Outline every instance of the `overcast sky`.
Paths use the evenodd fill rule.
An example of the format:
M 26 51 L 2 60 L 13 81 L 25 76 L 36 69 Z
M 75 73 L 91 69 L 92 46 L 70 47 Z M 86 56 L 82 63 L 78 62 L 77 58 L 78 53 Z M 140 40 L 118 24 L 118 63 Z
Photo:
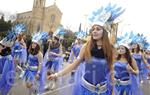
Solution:
M 88 15 L 96 8 L 100 6 L 109 3 L 107 2 L 111 2 L 114 4 L 116 3 L 126 9 L 125 13 L 121 16 L 122 23 L 121 21 L 119 28 L 119 32 L 123 33 L 128 31 L 133 30 L 134 32 L 141 33 L 143 32 L 145 35 L 149 35 L 150 37 L 150 30 L 149 25 L 150 17 L 149 10 L 150 8 L 149 3 L 150 5 L 149 0 L 57 0 L 56 3 L 59 8 L 62 12 L 63 14 L 61 24 L 65 26 L 66 27 L 70 28 L 73 30 L 78 30 L 79 24 L 82 23 L 83 23 L 83 29 L 86 25 L 87 23 L 87 15 Z M 33 2 L 33 0 L 0 0 L 0 12 L 16 13 L 18 13 L 32 10 Z M 46 6 L 52 5 L 54 2 L 54 0 L 47 0 L 46 2 Z

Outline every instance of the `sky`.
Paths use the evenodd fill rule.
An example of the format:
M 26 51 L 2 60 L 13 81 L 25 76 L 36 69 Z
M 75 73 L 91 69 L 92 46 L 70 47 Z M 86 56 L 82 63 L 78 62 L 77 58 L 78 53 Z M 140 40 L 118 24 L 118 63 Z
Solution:
M 150 8 L 149 4 L 149 0 L 56 0 L 56 4 L 63 14 L 62 18 L 61 23 L 64 27 L 69 28 L 76 31 L 81 23 L 82 23 L 82 28 L 85 29 L 88 25 L 88 15 L 94 10 L 102 5 L 105 5 L 109 3 L 110 1 L 113 4 L 117 3 L 119 7 L 120 6 L 121 6 L 127 10 L 121 15 L 120 20 L 119 29 L 118 27 L 119 34 L 123 34 L 124 33 L 132 30 L 137 33 L 142 33 L 147 36 L 149 35 L 150 36 L 150 29 L 149 27 L 150 15 L 148 12 Z M 19 13 L 32 10 L 33 2 L 33 0 L 0 0 L 0 13 L 3 12 L 7 13 L 8 14 L 12 14 Z M 54 0 L 46 0 L 46 6 L 49 6 L 53 4 L 54 2 Z M 150 41 L 150 37 L 149 38 Z

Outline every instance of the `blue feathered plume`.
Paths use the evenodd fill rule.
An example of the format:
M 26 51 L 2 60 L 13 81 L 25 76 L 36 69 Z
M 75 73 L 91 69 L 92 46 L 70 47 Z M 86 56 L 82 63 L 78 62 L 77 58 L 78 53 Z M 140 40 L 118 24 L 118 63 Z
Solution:
M 40 41 L 44 41 L 42 40 L 48 39 L 49 35 L 48 36 L 48 32 L 37 32 L 39 33 L 35 33 L 32 38 L 32 41 L 38 43 Z
M 87 33 L 81 30 L 82 31 L 75 32 L 76 37 L 82 39 L 86 38 L 87 37 Z
M 20 34 L 26 31 L 26 26 L 23 24 L 17 24 L 11 29 L 15 32 L 17 33 L 15 34 Z
M 105 14 L 111 13 L 109 14 L 111 14 L 109 18 L 107 18 L 107 20 L 103 23 L 109 22 L 107 23 L 111 23 L 118 17 L 122 14 L 124 13 L 125 9 L 124 9 L 121 7 L 117 7 L 117 4 L 112 5 L 110 2 L 105 8 L 103 6 L 98 9 L 97 10 L 92 12 L 92 14 L 89 18 L 89 21 L 92 23 L 100 20 L 103 19 L 104 16 L 107 16 Z
M 54 33 L 53 36 L 64 36 L 66 32 L 65 33 L 65 29 L 61 26 L 59 26 Z
M 121 36 L 117 38 L 117 42 L 122 43 L 134 44 L 137 43 L 138 44 L 144 49 L 148 46 L 149 42 L 148 44 L 147 39 L 143 34 L 136 33 L 138 34 L 133 33 L 133 31 L 129 32 L 125 32 L 127 33 L 123 36 Z

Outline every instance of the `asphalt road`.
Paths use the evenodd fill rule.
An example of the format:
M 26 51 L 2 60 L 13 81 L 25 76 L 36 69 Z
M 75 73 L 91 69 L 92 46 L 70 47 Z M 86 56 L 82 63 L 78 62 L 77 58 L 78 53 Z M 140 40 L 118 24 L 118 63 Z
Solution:
M 69 74 L 65 76 L 58 81 L 57 80 L 57 85 L 55 89 L 51 90 L 53 89 L 48 90 L 41 95 L 71 95 L 73 86 L 73 82 L 72 84 L 70 83 L 69 82 L 70 78 L 70 74 Z M 24 82 L 20 79 L 16 79 L 16 83 L 12 88 L 10 92 L 10 95 L 29 95 L 28 90 L 29 89 L 26 89 Z M 145 82 L 141 84 L 142 90 L 143 88 L 144 95 L 150 95 L 150 80 L 148 81 L 143 81 Z M 47 81 L 47 85 L 49 82 L 50 81 Z M 66 66 L 65 64 L 64 67 Z

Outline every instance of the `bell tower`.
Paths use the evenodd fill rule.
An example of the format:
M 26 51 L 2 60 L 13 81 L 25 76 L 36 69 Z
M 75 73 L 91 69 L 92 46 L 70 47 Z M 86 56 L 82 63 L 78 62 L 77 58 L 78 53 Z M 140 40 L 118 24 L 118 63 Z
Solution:
M 43 25 L 42 27 L 43 23 L 43 21 L 44 17 L 43 19 L 44 15 L 45 5 L 46 0 L 34 0 L 32 12 L 32 26 L 31 24 L 32 28 L 30 32 L 36 32 L 44 30 L 43 29 Z
M 46 0 L 34 0 L 33 8 L 39 7 L 44 8 L 45 6 L 45 4 Z

